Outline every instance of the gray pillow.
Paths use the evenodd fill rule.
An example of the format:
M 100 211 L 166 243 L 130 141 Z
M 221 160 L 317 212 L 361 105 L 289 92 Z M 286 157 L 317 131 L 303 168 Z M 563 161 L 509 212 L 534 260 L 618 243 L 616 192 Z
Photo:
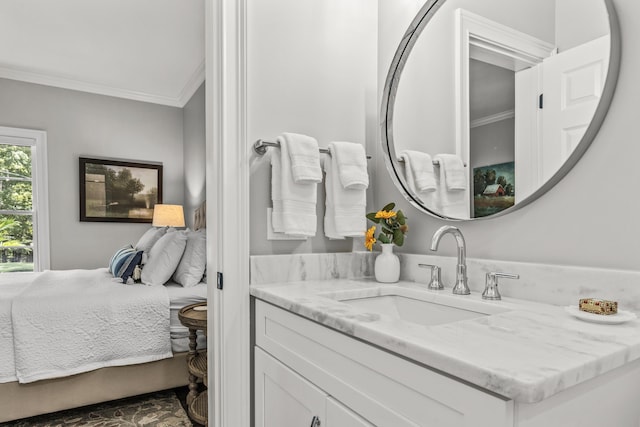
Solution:
M 173 276 L 173 281 L 185 287 L 191 287 L 201 282 L 206 268 L 206 236 L 204 232 L 196 231 L 187 231 L 187 241 L 185 251 Z
M 143 251 L 144 253 L 148 253 L 156 242 L 167 232 L 167 227 L 152 227 L 151 229 L 147 230 L 135 245 L 135 249 L 138 251 Z
M 177 232 L 167 233 L 156 242 L 148 253 L 148 259 L 142 271 L 141 280 L 144 284 L 156 286 L 165 284 L 171 278 L 177 267 L 185 250 L 187 239 L 187 235 L 185 231 L 175 231 Z

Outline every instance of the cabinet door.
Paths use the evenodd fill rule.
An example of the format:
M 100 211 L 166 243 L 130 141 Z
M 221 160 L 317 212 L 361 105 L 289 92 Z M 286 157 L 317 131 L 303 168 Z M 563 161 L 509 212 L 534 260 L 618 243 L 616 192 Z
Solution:
M 261 301 L 255 301 L 256 344 L 339 402 L 362 416 L 373 425 L 381 427 L 514 427 L 513 402 L 485 392 L 362 342 Z M 323 418 L 321 427 L 328 427 Z
M 326 416 L 326 422 L 325 427 L 374 427 L 374 426 L 346 407 L 334 399 L 330 397 L 327 399 Z
M 324 415 L 326 411 L 327 395 L 319 389 L 257 347 L 254 347 L 255 355 L 255 427 L 311 427 L 314 417 L 318 417 L 323 427 L 328 425 L 324 423 Z

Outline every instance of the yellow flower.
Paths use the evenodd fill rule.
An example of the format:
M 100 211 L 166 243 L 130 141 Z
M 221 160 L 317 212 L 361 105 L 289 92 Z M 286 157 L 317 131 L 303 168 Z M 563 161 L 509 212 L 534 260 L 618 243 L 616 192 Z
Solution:
M 368 229 L 365 233 L 365 247 L 370 251 L 372 251 L 373 246 L 376 242 L 374 235 L 376 228 L 376 226 L 372 226 L 372 227 Z
M 381 210 L 376 213 L 375 218 L 379 218 L 386 219 L 392 218 L 396 216 L 396 212 L 394 211 L 389 211 Z

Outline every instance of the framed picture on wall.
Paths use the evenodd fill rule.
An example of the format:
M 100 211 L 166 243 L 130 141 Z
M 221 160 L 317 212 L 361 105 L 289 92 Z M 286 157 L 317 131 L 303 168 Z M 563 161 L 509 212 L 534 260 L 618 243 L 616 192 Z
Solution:
M 162 163 L 147 163 L 132 161 L 79 157 L 80 207 L 80 221 L 103 222 L 152 223 L 153 210 L 156 203 L 162 203 L 162 182 L 163 168 Z
M 507 162 L 492 165 L 477 167 L 473 169 L 473 217 L 477 218 L 491 215 L 513 206 L 515 202 L 515 162 Z

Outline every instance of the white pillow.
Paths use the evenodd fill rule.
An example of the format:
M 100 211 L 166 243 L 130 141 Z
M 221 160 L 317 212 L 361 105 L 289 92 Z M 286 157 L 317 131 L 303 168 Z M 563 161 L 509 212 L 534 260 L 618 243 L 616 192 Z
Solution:
M 187 241 L 185 251 L 173 276 L 173 281 L 185 287 L 190 287 L 199 283 L 203 277 L 206 267 L 206 236 L 204 232 L 194 231 L 187 231 Z
M 167 227 L 152 227 L 151 229 L 147 230 L 139 240 L 134 247 L 138 251 L 143 251 L 144 253 L 148 253 L 156 242 L 167 232 Z
M 142 271 L 141 280 L 145 285 L 162 285 L 168 281 L 176 269 L 185 250 L 187 239 L 186 232 L 180 231 L 167 233 L 156 242 L 148 253 L 148 260 Z

